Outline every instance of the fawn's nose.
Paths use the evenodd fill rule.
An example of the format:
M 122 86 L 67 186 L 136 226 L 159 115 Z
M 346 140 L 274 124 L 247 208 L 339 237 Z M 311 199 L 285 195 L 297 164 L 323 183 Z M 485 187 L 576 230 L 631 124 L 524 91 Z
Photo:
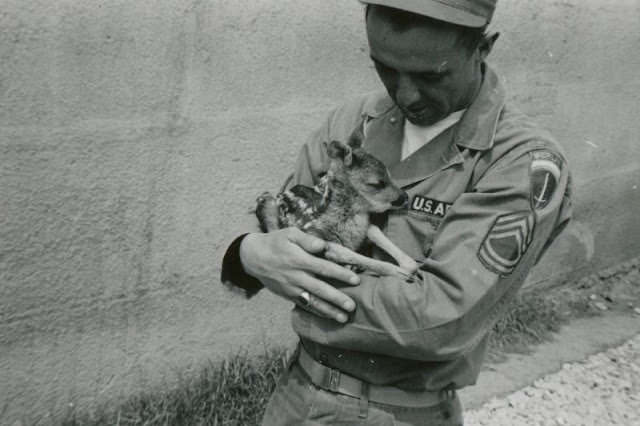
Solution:
M 402 208 L 406 207 L 408 204 L 408 197 L 407 193 L 403 191 L 399 197 L 391 203 L 393 207 Z

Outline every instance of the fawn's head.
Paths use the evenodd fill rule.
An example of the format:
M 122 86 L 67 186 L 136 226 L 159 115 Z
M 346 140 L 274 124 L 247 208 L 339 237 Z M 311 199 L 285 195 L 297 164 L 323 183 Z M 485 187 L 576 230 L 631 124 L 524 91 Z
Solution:
M 381 213 L 388 210 L 406 207 L 408 200 L 407 194 L 393 183 L 386 167 L 381 161 L 365 151 L 362 147 L 363 136 L 359 126 L 351 136 L 347 144 L 337 141 L 333 141 L 327 144 L 327 152 L 331 160 L 329 170 L 335 181 L 351 186 L 366 202 L 368 211 L 374 213 Z

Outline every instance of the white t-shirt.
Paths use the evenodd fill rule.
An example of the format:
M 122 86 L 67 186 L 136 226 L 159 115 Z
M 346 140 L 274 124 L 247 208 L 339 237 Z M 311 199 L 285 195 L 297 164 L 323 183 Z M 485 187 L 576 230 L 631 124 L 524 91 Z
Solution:
M 452 113 L 440 121 L 430 126 L 423 127 L 412 124 L 410 121 L 405 119 L 404 124 L 404 135 L 402 145 L 401 161 L 405 159 L 413 153 L 432 140 L 447 129 L 455 124 L 459 121 L 466 110 L 460 110 Z

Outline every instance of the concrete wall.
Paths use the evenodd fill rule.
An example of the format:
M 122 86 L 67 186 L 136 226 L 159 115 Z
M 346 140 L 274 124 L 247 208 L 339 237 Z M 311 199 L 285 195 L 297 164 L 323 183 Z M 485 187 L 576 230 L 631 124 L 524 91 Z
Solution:
M 320 123 L 329 108 L 349 96 L 380 87 L 368 57 L 361 10 L 356 0 L 207 0 L 0 0 L 0 423 L 44 421 L 67 410 L 69 402 L 85 408 L 187 375 L 206 362 L 241 348 L 260 352 L 265 345 L 292 341 L 286 304 L 265 293 L 249 303 L 224 291 L 217 280 L 222 253 L 232 237 L 255 226 L 247 211 L 259 191 L 276 188 L 291 166 L 300 142 Z M 530 283 L 556 281 L 568 270 L 583 274 L 639 255 L 640 231 L 635 214 L 640 208 L 640 163 L 638 103 L 639 92 L 640 2 L 632 0 L 502 1 L 493 27 L 503 33 L 492 60 L 505 75 L 514 100 L 564 142 L 577 182 L 575 222 L 531 277 Z

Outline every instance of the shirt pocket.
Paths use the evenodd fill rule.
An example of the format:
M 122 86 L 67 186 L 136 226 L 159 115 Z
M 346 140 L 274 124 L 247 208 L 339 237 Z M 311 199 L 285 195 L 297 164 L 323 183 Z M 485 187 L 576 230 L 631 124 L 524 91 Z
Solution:
M 465 189 L 468 176 L 469 174 L 449 168 L 416 183 L 412 187 L 403 187 L 409 198 L 409 204 L 406 211 L 391 213 L 386 231 L 391 240 L 410 256 L 419 261 L 423 261 L 430 255 L 432 246 L 438 235 L 443 222 L 454 202 Z
M 417 261 L 423 261 L 428 255 L 433 241 L 437 232 L 437 223 L 428 221 L 424 216 L 409 212 L 390 214 L 385 231 L 390 240 L 396 244 L 402 251 Z
M 422 254 L 425 258 L 429 257 L 431 251 L 431 247 L 436 236 L 440 225 L 442 221 L 442 219 L 432 217 L 428 215 L 412 212 L 408 212 L 407 217 L 407 221 L 415 236 L 419 239 L 419 243 Z
M 407 221 L 412 231 L 420 241 L 420 247 L 425 258 L 429 256 L 433 242 L 439 231 L 440 226 L 447 214 L 452 204 L 450 200 L 436 198 L 428 194 L 413 192 L 409 192 L 409 204 L 407 214 Z

